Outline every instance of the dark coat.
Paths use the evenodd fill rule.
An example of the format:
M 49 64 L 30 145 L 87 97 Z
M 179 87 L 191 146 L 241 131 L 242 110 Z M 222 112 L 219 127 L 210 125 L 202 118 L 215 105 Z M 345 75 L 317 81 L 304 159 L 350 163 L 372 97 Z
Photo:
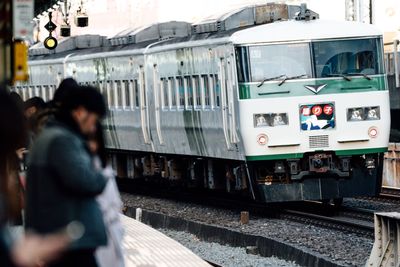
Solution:
M 11 261 L 11 248 L 10 250 L 11 244 L 11 239 L 7 230 L 5 226 L 0 226 L 0 266 L 5 267 L 11 267 L 15 266 Z
M 43 131 L 37 138 L 30 152 L 28 164 L 26 198 L 26 228 L 42 234 L 52 233 L 60 230 L 72 221 L 81 222 L 85 228 L 83 236 L 72 244 L 71 249 L 92 249 L 107 243 L 105 228 L 102 215 L 95 198 L 105 188 L 106 180 L 102 175 L 94 170 L 85 142 L 79 134 L 63 123 L 54 121 L 49 123 Z

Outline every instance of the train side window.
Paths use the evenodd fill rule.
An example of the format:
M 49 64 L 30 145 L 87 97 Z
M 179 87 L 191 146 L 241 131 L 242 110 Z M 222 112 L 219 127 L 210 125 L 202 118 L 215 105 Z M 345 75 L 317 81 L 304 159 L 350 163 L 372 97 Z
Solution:
M 28 100 L 29 98 L 29 89 L 30 87 L 29 86 L 25 86 L 23 89 L 24 100 Z
M 202 105 L 202 100 L 201 102 L 202 96 L 202 92 L 201 94 L 202 89 L 200 83 L 200 76 L 196 75 L 192 77 L 193 88 L 194 108 L 197 109 L 201 109 Z
M 167 78 L 161 78 L 160 83 L 161 104 L 163 110 L 167 110 L 169 107 L 169 88 L 168 83 L 169 83 Z
M 104 99 L 105 97 L 103 86 L 104 86 L 102 81 L 99 81 L 98 84 L 98 88 L 99 92 L 103 95 Z
M 177 104 L 178 109 L 184 109 L 185 105 L 185 91 L 183 79 L 182 77 L 176 77 L 175 82 L 177 88 L 178 104 L 177 102 L 178 106 Z
M 115 81 L 114 84 L 114 91 L 113 89 L 114 95 L 114 104 L 117 109 L 120 108 L 122 108 L 124 101 L 122 93 L 122 82 L 120 81 Z
M 203 109 L 209 109 L 210 107 L 210 89 L 209 76 L 207 75 L 202 75 L 201 78 L 202 96 L 202 103 Z
M 122 107 L 123 109 L 127 109 L 129 106 L 129 86 L 128 81 L 124 80 L 121 82 L 121 86 L 122 102 Z
M 137 79 L 135 79 L 133 85 L 134 92 L 135 102 L 134 104 L 135 108 L 139 108 L 139 103 L 140 99 L 139 88 L 140 90 L 139 84 Z
M 26 89 L 25 91 L 26 86 L 21 86 L 19 87 L 18 88 L 18 92 L 17 92 L 21 97 L 23 100 L 24 101 L 26 101 L 27 100 L 25 95 L 26 95 L 25 93 Z
M 36 86 L 31 86 L 29 89 L 29 96 L 28 94 L 29 98 L 31 98 L 35 96 L 36 89 Z
M 187 110 L 191 110 L 193 106 L 193 86 L 192 79 L 190 76 L 186 76 L 184 79 L 184 85 L 185 91 L 184 89 L 185 95 L 185 107 Z
M 213 81 L 214 87 L 213 89 L 214 93 L 215 107 L 218 108 L 221 106 L 221 86 L 220 81 L 218 75 L 213 75 L 213 77 L 214 83 Z
M 29 86 L 25 86 L 23 89 L 24 101 L 25 99 L 25 101 L 29 99 L 29 92 L 30 88 Z
M 45 85 L 41 87 L 40 96 L 45 102 L 49 99 L 47 99 L 47 95 L 49 88 L 49 86 Z
M 27 88 L 28 87 L 24 86 L 20 88 L 20 93 L 19 93 L 24 101 L 28 100 L 27 99 L 26 96 L 26 92 Z
M 49 95 L 48 93 L 49 100 L 53 99 L 54 94 L 56 89 L 56 85 L 51 85 L 50 88 Z
M 35 89 L 34 96 L 40 96 L 42 86 L 40 85 L 41 86 L 36 86 Z
M 42 86 L 36 86 L 35 89 L 33 97 L 34 96 L 40 96 L 40 94 Z
M 130 82 L 126 80 L 127 81 L 123 81 L 122 85 L 123 99 L 124 97 L 123 108 L 126 109 L 130 109 L 131 107 L 131 99 L 130 92 L 131 94 L 130 87 Z
M 109 109 L 113 109 L 114 101 L 114 96 L 112 88 L 112 83 L 111 81 L 107 81 L 106 89 L 107 99 L 107 104 L 108 102 Z
M 102 81 L 101 91 L 103 95 L 107 107 L 110 108 L 110 106 L 108 96 L 108 83 L 109 83 L 108 81 L 104 81 L 103 83 Z
M 30 86 L 29 86 L 27 90 L 27 99 L 31 98 L 33 90 L 34 87 Z
M 208 81 L 210 96 L 210 105 L 211 109 L 215 109 L 215 94 L 214 90 L 215 82 L 213 75 L 208 75 Z
M 177 97 L 177 93 L 174 78 L 168 78 L 168 90 L 169 106 L 170 110 L 173 110 L 176 106 L 177 105 L 176 101 Z

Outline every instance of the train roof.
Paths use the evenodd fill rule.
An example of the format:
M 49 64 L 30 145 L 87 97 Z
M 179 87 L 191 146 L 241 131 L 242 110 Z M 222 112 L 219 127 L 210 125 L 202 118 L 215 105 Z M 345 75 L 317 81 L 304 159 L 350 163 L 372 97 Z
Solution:
M 352 38 L 374 36 L 382 35 L 382 32 L 372 25 L 363 23 L 346 21 L 336 21 L 320 20 L 300 21 L 290 20 L 261 25 L 241 30 L 233 33 L 230 39 L 234 44 L 251 44 L 288 41 L 301 41 L 327 39 L 346 38 Z
M 320 20 L 318 14 L 310 10 L 305 5 L 297 6 L 270 3 L 262 5 L 254 5 L 245 7 L 192 24 L 180 21 L 173 21 L 153 24 L 135 29 L 128 29 L 111 38 L 95 35 L 76 36 L 63 39 L 55 51 L 46 50 L 41 42 L 30 49 L 30 60 L 48 60 L 62 63 L 64 58 L 70 60 L 82 60 L 97 57 L 140 55 L 190 47 L 216 45 L 226 43 L 232 43 L 236 45 L 281 42 L 304 41 L 327 39 L 379 36 L 381 32 L 371 25 L 356 22 L 334 21 Z

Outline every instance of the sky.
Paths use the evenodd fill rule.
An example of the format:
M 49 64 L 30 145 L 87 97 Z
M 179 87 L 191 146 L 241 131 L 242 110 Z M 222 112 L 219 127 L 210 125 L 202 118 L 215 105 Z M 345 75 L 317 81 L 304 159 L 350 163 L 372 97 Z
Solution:
M 192 22 L 201 20 L 213 14 L 220 13 L 227 11 L 246 5 L 261 3 L 272 2 L 267 0 L 84 0 L 84 6 L 89 16 L 89 27 L 85 28 L 76 28 L 72 22 L 72 34 L 96 34 L 105 35 L 111 37 L 125 29 L 138 27 L 156 22 L 161 22 L 173 20 L 179 20 Z M 377 26 L 384 31 L 398 31 L 400 28 L 400 0 L 376 0 Z M 320 14 L 320 18 L 332 20 L 345 20 L 345 0 L 288 0 L 284 1 L 278 0 L 276 2 L 286 2 L 289 4 L 307 3 L 308 7 Z M 40 38 L 42 40 L 48 36 L 48 33 L 42 28 Z M 62 22 L 60 15 L 54 14 L 57 24 Z M 43 17 L 41 27 L 49 20 Z M 82 0 L 69 0 L 73 2 L 80 3 Z

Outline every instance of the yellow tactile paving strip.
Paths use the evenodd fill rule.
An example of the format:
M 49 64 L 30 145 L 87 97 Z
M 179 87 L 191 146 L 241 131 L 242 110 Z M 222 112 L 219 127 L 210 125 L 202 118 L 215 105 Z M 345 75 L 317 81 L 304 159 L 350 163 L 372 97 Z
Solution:
M 126 267 L 165 267 L 169 266 L 174 267 L 207 267 L 211 266 L 181 244 L 150 227 L 126 216 L 121 215 L 121 219 L 125 229 L 125 237 L 123 242 L 123 246 L 125 253 Z

